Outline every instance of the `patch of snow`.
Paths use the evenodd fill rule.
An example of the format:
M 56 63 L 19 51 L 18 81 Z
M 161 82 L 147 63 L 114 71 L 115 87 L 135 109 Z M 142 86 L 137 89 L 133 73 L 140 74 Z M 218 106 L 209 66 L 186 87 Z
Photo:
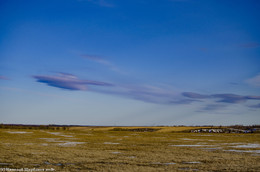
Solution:
M 57 145 L 62 146 L 75 146 L 79 144 L 83 144 L 86 142 L 67 142 L 63 143 L 60 143 Z
M 69 137 L 73 137 L 75 136 L 67 135 L 60 135 L 58 136 Z
M 245 144 L 243 143 L 221 143 L 219 144 L 226 145 L 234 145 Z
M 60 136 L 67 137 L 73 137 L 75 136 L 68 135 L 62 134 L 64 133 L 56 132 L 46 132 L 46 133 Z
M 128 158 L 137 158 L 134 156 L 128 156 Z
M 85 135 L 92 136 L 94 134 L 83 134 Z
M 197 161 L 193 161 L 195 162 L 182 162 L 185 164 L 198 164 L 202 162 Z
M 58 132 L 47 132 L 45 133 L 56 135 L 60 135 L 62 133 Z
M 169 146 L 182 147 L 195 147 L 206 146 L 208 145 L 171 145 Z
M 234 152 L 245 153 L 255 153 L 260 154 L 260 150 L 238 150 L 232 149 L 230 150 L 223 150 L 226 151 Z
M 60 140 L 59 139 L 59 138 L 39 138 L 48 142 L 65 142 Z
M 107 142 L 104 142 L 104 144 L 121 144 L 119 143 Z
M 159 164 L 168 165 L 172 165 L 177 164 L 172 162 L 167 163 L 155 162 L 150 164 Z
M 185 138 L 181 138 L 181 140 L 190 141 L 197 140 L 199 139 L 195 139 Z
M 7 131 L 8 133 L 13 134 L 24 134 L 31 133 L 33 132 L 29 132 L 15 131 Z
M 232 146 L 230 147 L 239 148 L 260 148 L 260 144 L 245 144 L 247 145 L 242 145 Z
M 199 145 L 204 144 L 209 144 L 205 142 L 197 142 L 199 143 L 195 143 Z

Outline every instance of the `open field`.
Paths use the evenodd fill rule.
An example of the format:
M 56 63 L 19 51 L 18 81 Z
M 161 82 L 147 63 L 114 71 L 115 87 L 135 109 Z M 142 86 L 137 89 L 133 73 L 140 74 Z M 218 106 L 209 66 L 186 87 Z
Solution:
M 4 128 L 0 129 L 0 170 L 15 169 L 41 170 L 58 171 L 260 171 L 260 133 L 249 133 L 245 134 L 235 133 L 196 133 L 182 132 L 194 129 L 197 127 L 96 127 L 66 127 L 68 128 L 50 129 L 16 129 Z

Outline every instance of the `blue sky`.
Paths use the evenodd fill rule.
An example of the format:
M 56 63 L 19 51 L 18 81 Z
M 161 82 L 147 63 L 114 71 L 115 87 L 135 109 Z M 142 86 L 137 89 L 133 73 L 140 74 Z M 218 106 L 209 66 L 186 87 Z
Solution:
M 117 0 L 41 0 L 37 1 L 29 0 L 1 0 L 0 7 L 0 123 L 50 124 L 109 125 L 225 125 L 242 124 L 247 125 L 260 124 L 260 25 L 258 21 L 260 17 L 260 2 L 256 0 L 140 0 L 123 1 Z

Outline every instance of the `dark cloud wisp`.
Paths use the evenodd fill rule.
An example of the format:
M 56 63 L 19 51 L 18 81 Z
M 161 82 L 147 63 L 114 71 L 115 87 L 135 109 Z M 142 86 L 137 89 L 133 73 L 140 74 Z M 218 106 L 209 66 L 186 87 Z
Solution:
M 244 102 L 248 100 L 260 100 L 260 96 L 244 96 L 233 94 L 215 94 L 207 95 L 190 92 L 184 92 L 180 94 L 168 89 L 161 88 L 148 85 L 144 86 L 139 85 L 135 86 L 123 85 L 112 84 L 105 82 L 96 81 L 79 79 L 77 76 L 69 74 L 64 73 L 60 73 L 57 75 L 50 76 L 44 75 L 37 75 L 33 76 L 38 82 L 47 84 L 49 86 L 60 88 L 68 90 L 80 90 L 84 91 L 88 90 L 105 94 L 115 95 L 150 103 L 161 104 L 175 105 L 182 104 L 189 104 L 193 102 L 201 102 L 205 99 L 212 99 L 219 103 L 229 103 L 231 104 Z M 202 110 L 214 110 L 223 107 L 223 105 L 219 106 L 220 105 L 211 105 Z
M 260 96 L 244 96 L 233 94 L 220 94 L 204 95 L 200 94 L 191 92 L 184 92 L 181 94 L 185 97 L 186 97 L 194 99 L 207 99 L 205 98 L 212 99 L 217 99 L 217 102 L 230 103 L 237 103 L 246 102 L 248 100 L 260 100 Z
M 189 104 L 195 101 L 200 101 L 198 100 L 192 100 L 185 97 L 181 96 L 170 90 L 157 87 L 149 86 L 138 86 L 120 85 L 112 84 L 105 82 L 94 81 L 88 80 L 83 80 L 73 75 L 64 73 L 59 73 L 58 75 L 50 76 L 43 75 L 39 75 L 33 76 L 38 82 L 47 84 L 48 86 L 60 88 L 68 90 L 80 90 L 85 91 L 87 90 L 95 92 L 123 97 L 137 100 L 149 103 L 174 105 L 172 104 Z M 92 86 L 89 90 L 88 88 L 91 84 Z M 101 85 L 103 87 L 97 87 Z
M 105 86 L 112 86 L 112 84 L 107 83 L 103 82 L 88 80 L 82 80 L 77 77 L 73 75 L 69 74 L 60 73 L 59 75 L 55 76 L 51 76 L 37 75 L 33 76 L 37 81 L 38 82 L 44 83 L 50 86 L 70 90 L 87 90 L 88 86 L 87 88 L 88 85 Z

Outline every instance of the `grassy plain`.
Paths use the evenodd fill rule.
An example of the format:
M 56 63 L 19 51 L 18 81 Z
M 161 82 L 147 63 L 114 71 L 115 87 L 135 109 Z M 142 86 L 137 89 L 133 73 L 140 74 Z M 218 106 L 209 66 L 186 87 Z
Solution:
M 23 168 L 36 169 L 53 169 L 56 171 L 125 171 L 151 172 L 156 171 L 255 171 L 260 171 L 260 133 L 243 134 L 205 133 L 194 133 L 180 132 L 197 128 L 195 127 L 94 127 L 71 127 L 66 130 L 47 130 L 25 129 L 0 129 L 0 169 L 19 169 Z

